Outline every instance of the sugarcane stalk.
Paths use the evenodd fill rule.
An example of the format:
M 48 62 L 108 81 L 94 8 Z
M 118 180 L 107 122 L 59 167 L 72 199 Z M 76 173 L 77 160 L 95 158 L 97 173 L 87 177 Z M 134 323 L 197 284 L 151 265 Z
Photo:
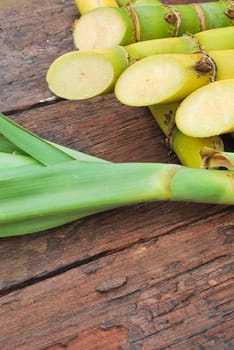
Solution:
M 15 168 L 7 169 L 7 177 L 3 172 L 0 177 L 0 232 L 0 236 L 24 234 L 44 230 L 79 219 L 86 216 L 122 206 L 136 204 L 141 202 L 170 200 L 222 204 L 234 204 L 233 179 L 234 175 L 233 171 L 194 169 L 173 164 L 129 163 L 115 164 L 108 163 L 80 162 L 75 160 L 65 163 L 61 163 L 47 167 L 42 167 L 37 169 L 28 167 L 24 170 Z
M 233 184 L 233 171 L 191 169 L 174 164 L 136 163 L 123 163 L 115 164 L 103 161 L 82 161 L 74 159 L 69 160 L 57 159 L 57 163 L 50 164 L 50 154 L 44 156 L 43 165 L 39 154 L 41 143 L 49 149 L 56 147 L 16 124 L 0 114 L 0 132 L 11 143 L 15 142 L 15 136 L 20 138 L 16 146 L 26 152 L 28 157 L 39 163 L 37 165 L 28 163 L 20 166 L 7 166 L 1 169 L 0 176 L 0 237 L 12 236 L 36 232 L 55 227 L 97 213 L 122 206 L 135 204 L 140 202 L 172 200 L 179 201 L 199 202 L 225 204 L 234 204 Z M 33 149 L 28 155 L 29 150 L 25 145 L 27 138 Z M 36 141 L 35 145 L 31 142 L 34 136 Z M 66 155 L 66 150 L 59 150 Z
M 179 103 L 163 104 L 159 104 L 151 106 L 149 108 L 155 121 L 156 121 L 166 138 L 166 143 L 170 149 L 174 152 L 182 165 L 188 166 L 192 168 L 200 168 L 202 165 L 201 151 L 206 147 L 208 147 L 216 151 L 224 151 L 224 144 L 220 136 L 216 136 L 204 138 L 196 138 L 185 135 L 175 126 L 175 115 L 180 103 Z
M 181 103 L 176 112 L 176 116 L 175 118 L 178 129 L 186 135 L 194 137 L 206 137 L 234 132 L 234 79 L 227 79 L 214 82 L 195 91 L 185 98 Z
M 228 152 L 222 152 L 206 146 L 202 148 L 200 152 L 202 160 L 201 166 L 204 168 L 209 169 L 216 169 L 225 168 L 230 170 L 234 170 L 234 153 Z
M 74 0 L 75 4 L 77 7 L 81 16 L 88 12 L 96 8 L 101 7 L 118 7 L 118 2 L 114 0 L 78 0 Z
M 127 68 L 119 77 L 115 85 L 115 95 L 121 103 L 133 106 L 148 106 L 160 103 L 168 103 L 180 101 L 197 89 L 208 84 L 213 81 L 218 80 L 234 78 L 234 50 L 215 51 L 215 52 L 191 54 L 192 55 L 180 54 L 168 54 L 154 55 L 141 59 Z M 205 136 L 212 136 L 210 135 L 202 135 Z
M 213 29 L 192 35 L 186 35 L 176 38 L 167 38 L 144 41 L 121 47 L 102 49 L 95 49 L 87 51 L 73 51 L 65 54 L 57 58 L 51 65 L 48 70 L 46 79 L 52 92 L 61 97 L 69 99 L 84 99 L 99 95 L 113 90 L 116 81 L 120 74 L 131 64 L 135 61 L 148 56 L 157 54 L 176 53 L 190 54 L 201 51 L 210 51 L 211 49 L 221 50 L 234 49 L 234 26 L 222 28 Z
M 193 34 L 205 30 L 219 27 L 234 26 L 234 8 L 233 1 L 219 1 L 216 2 L 174 5 L 159 4 L 148 6 L 143 6 L 131 4 L 131 6 L 119 7 L 103 7 L 92 10 L 85 14 L 75 21 L 73 28 L 73 38 L 75 46 L 79 49 L 86 50 L 93 48 L 101 48 L 114 47 L 117 45 L 127 45 L 137 41 L 150 40 L 160 38 L 179 36 L 188 33 Z

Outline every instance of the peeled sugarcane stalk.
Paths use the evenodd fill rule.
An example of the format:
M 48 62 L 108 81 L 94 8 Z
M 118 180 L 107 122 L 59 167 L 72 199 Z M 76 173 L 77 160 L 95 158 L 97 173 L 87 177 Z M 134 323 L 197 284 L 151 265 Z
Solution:
M 170 53 L 179 53 L 190 54 L 204 50 L 209 51 L 213 49 L 219 50 L 234 49 L 234 26 L 209 30 L 193 35 L 186 35 L 182 37 L 158 39 L 135 43 L 127 46 L 121 47 L 102 49 L 95 49 L 87 51 L 73 51 L 65 54 L 57 58 L 50 66 L 46 77 L 49 87 L 52 92 L 61 97 L 68 99 L 76 99 L 74 100 L 84 99 L 99 95 L 113 90 L 114 84 L 121 73 L 134 61 L 150 55 Z
M 234 79 L 227 79 L 214 82 L 195 91 L 185 98 L 181 103 L 176 112 L 176 116 L 175 118 L 178 129 L 186 135 L 194 137 L 206 137 L 234 132 Z
M 234 170 L 234 153 L 228 152 L 224 152 L 218 151 L 208 147 L 205 147 L 201 149 L 202 167 L 208 169 L 214 169 L 225 168 L 230 170 Z
M 205 138 L 196 138 L 185 135 L 175 126 L 175 115 L 180 103 L 179 103 L 163 104 L 159 104 L 151 106 L 149 108 L 155 120 L 166 137 L 166 141 L 170 149 L 174 151 L 181 164 L 193 168 L 200 168 L 202 164 L 201 152 L 206 146 L 215 151 L 224 151 L 224 145 L 222 139 L 218 136 L 209 137 Z
M 153 55 L 142 59 L 128 67 L 119 77 L 115 85 L 115 95 L 119 101 L 126 105 L 137 106 L 148 106 L 160 103 L 168 103 L 180 101 L 197 89 L 208 84 L 213 81 L 230 78 L 234 78 L 234 50 L 210 51 L 209 54 L 204 53 L 200 53 L 188 55 L 182 54 L 170 54 Z M 200 135 L 203 136 L 212 136 L 210 135 Z
M 30 164 L 0 169 L 0 237 L 20 235 L 40 231 L 54 227 L 97 213 L 125 205 L 135 204 L 140 202 L 169 200 L 234 205 L 233 183 L 234 175 L 233 171 L 228 171 L 197 169 L 193 169 L 174 164 L 138 163 L 121 163 L 117 164 L 101 161 L 79 161 L 65 151 L 27 131 L 0 114 L 0 133 L 8 140 L 10 145 L 16 141 L 16 147 L 22 150 L 38 164 Z M 40 154 L 42 149 L 46 152 L 42 155 Z M 56 157 L 56 162 L 53 158 L 54 153 Z
M 88 12 L 96 8 L 101 7 L 118 7 L 118 3 L 114 0 L 74 0 L 75 3 L 78 9 L 80 14 L 83 15 Z
M 234 25 L 234 8 L 233 1 L 220 1 L 216 2 L 174 5 L 159 4 L 148 6 L 133 5 L 124 7 L 101 7 L 90 11 L 82 16 L 74 22 L 73 29 L 73 38 L 75 46 L 79 49 L 84 50 L 99 48 L 115 47 L 117 45 L 127 45 L 137 41 L 150 40 L 160 38 L 180 36 L 187 33 L 195 33 L 209 29 Z

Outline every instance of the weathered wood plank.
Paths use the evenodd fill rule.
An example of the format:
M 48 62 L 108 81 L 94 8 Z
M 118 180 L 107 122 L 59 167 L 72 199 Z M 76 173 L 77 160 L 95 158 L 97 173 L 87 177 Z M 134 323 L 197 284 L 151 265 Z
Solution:
M 233 252 L 234 212 L 233 207 L 197 204 L 159 202 L 118 209 L 38 234 L 0 240 L 0 350 L 72 350 L 76 349 L 99 350 L 189 350 L 229 350 L 234 346 L 233 293 Z M 9 116 L 31 130 L 48 139 L 111 161 L 176 162 L 175 156 L 169 154 L 160 131 L 155 125 L 147 109 L 133 108 L 120 105 L 111 94 L 80 102 L 59 101 L 48 105 L 38 102 L 52 96 L 46 86 L 45 75 L 48 67 L 55 57 L 72 49 L 71 26 L 78 13 L 72 0 L 39 1 L 18 1 L 18 6 L 0 10 L 1 32 L 0 111 L 13 111 Z
M 9 8 L 0 8 L 0 21 L 1 25 L 0 36 L 1 43 L 0 60 L 1 64 L 0 77 L 0 111 L 9 111 L 26 108 L 39 102 L 39 101 L 52 96 L 47 87 L 45 79 L 46 73 L 50 63 L 61 54 L 74 49 L 72 40 L 71 29 L 73 21 L 78 16 L 78 12 L 72 0 L 58 0 L 54 1 L 48 0 L 41 1 L 31 0 Z
M 203 345 L 208 349 L 224 349 L 231 345 L 234 325 L 233 314 L 233 246 L 225 227 L 233 225 L 230 217 L 223 217 L 224 226 L 222 231 L 219 219 L 209 218 L 200 224 L 191 224 L 168 235 L 162 236 L 111 254 L 83 266 L 77 267 L 59 275 L 10 294 L 1 298 L 0 319 L 1 328 L 0 349 L 5 350 L 16 348 L 20 350 L 41 349 L 81 349 L 81 345 L 85 344 L 87 349 L 92 349 L 94 338 L 99 350 L 104 341 L 107 345 L 106 349 L 116 349 L 121 345 L 123 349 L 200 349 Z M 104 339 L 98 340 L 98 334 L 102 334 L 101 330 L 108 332 L 103 334 Z M 112 335 L 116 341 L 113 348 Z

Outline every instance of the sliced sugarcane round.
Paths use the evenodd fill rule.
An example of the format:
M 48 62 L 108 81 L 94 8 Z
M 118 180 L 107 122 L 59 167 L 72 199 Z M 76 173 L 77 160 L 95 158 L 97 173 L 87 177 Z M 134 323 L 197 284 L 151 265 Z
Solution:
M 187 135 L 195 137 L 207 137 L 226 133 L 234 131 L 234 79 L 227 79 L 214 82 L 202 87 L 185 98 L 180 105 L 176 113 L 176 125 L 180 131 Z
M 83 50 L 87 50 L 95 48 L 103 48 L 114 47 L 117 45 L 125 45 L 136 41 L 135 26 L 129 12 L 126 8 L 106 7 L 100 7 L 102 8 L 97 8 L 87 13 L 74 22 L 73 29 L 73 40 L 76 48 Z
M 90 98 L 113 90 L 113 85 L 120 74 L 128 65 L 128 61 L 124 50 L 120 47 L 116 47 L 110 51 L 110 50 L 73 51 L 65 54 L 57 58 L 50 66 L 46 77 L 49 89 L 56 95 L 63 98 L 73 100 L 78 100 Z
M 202 86 L 208 84 L 213 77 L 215 72 L 215 68 L 212 60 L 206 55 L 198 53 L 189 55 L 183 54 L 169 54 L 153 55 L 142 59 L 131 65 L 121 74 L 116 83 L 115 88 L 115 94 L 117 99 L 124 104 L 135 106 L 149 106 L 153 104 L 173 102 L 179 101 L 192 92 Z
M 101 7 L 118 7 L 118 3 L 114 0 L 75 0 L 74 1 L 81 15 L 83 15 L 88 12 L 96 8 Z

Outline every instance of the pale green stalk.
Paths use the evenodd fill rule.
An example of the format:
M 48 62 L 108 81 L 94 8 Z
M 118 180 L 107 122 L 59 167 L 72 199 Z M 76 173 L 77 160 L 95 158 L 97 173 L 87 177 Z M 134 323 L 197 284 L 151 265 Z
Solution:
M 124 163 L 116 164 L 105 162 L 82 161 L 57 158 L 57 164 L 43 165 L 39 156 L 40 166 L 27 164 L 26 166 L 1 168 L 0 177 L 0 237 L 11 236 L 37 232 L 54 227 L 97 213 L 122 206 L 135 204 L 140 202 L 153 201 L 165 201 L 169 200 L 195 202 L 225 204 L 234 204 L 233 182 L 234 176 L 233 171 L 228 171 L 197 169 L 192 169 L 173 164 L 135 163 Z M 13 143 L 12 136 L 19 136 L 18 147 L 25 151 L 27 138 L 33 149 L 30 153 L 34 155 L 37 162 L 40 149 L 40 143 L 47 145 L 48 150 L 54 147 L 57 152 L 66 153 L 29 132 L 0 114 L 0 131 L 5 137 L 5 127 L 7 136 Z M 44 164 L 50 163 L 51 152 L 42 159 Z M 31 141 L 35 137 L 35 146 Z
M 224 204 L 234 204 L 233 179 L 234 173 L 230 171 L 212 171 L 188 168 L 175 165 L 142 163 L 118 164 L 71 161 L 37 169 L 28 167 L 24 170 L 8 169 L 6 174 L 2 173 L 0 177 L 0 236 L 23 234 L 43 230 L 53 227 L 96 213 L 119 207 L 125 205 L 129 205 L 147 201 L 161 201 L 168 200 Z

